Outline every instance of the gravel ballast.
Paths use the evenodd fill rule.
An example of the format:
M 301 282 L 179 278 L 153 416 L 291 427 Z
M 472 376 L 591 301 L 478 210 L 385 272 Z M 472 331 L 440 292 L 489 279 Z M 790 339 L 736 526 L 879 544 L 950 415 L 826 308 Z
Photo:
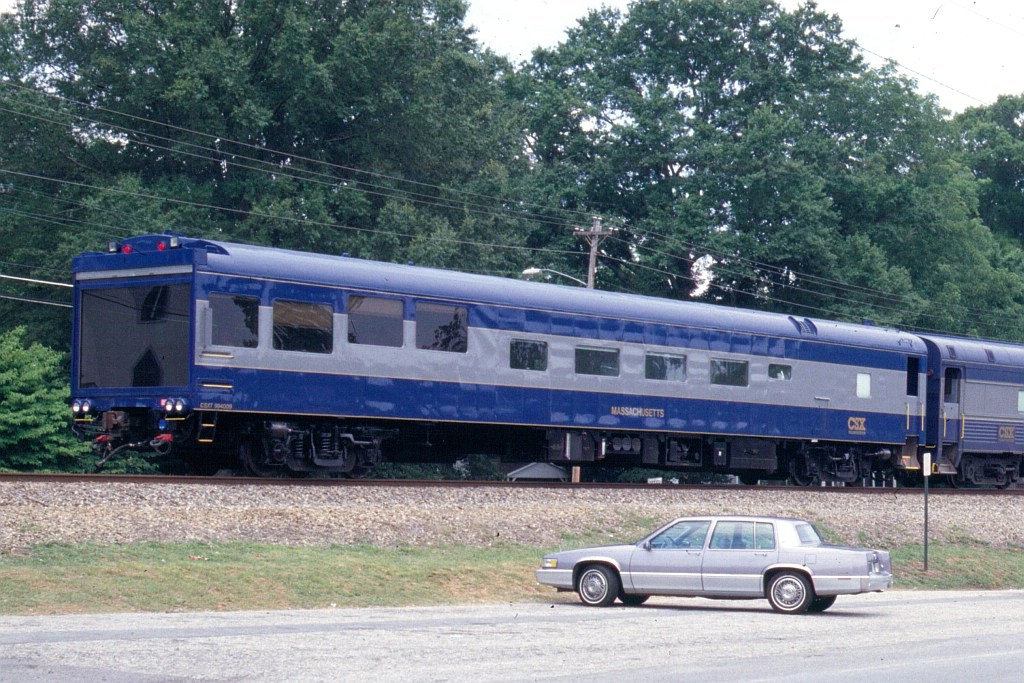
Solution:
M 563 537 L 588 532 L 620 539 L 624 530 L 634 531 L 638 522 L 649 525 L 680 515 L 730 513 L 804 517 L 829 528 L 846 543 L 885 547 L 922 541 L 924 502 L 921 490 L 900 489 L 880 494 L 835 494 L 816 489 L 770 491 L 738 486 L 735 490 L 653 488 L 601 489 L 397 487 L 302 487 L 257 485 L 0 482 L 0 554 L 46 543 L 77 543 L 126 544 L 149 541 L 244 541 L 298 545 L 366 544 L 381 546 L 462 544 L 481 547 L 501 543 L 556 548 Z M 1024 496 L 932 495 L 929 500 L 929 536 L 932 541 L 978 542 L 999 547 L 1024 547 Z

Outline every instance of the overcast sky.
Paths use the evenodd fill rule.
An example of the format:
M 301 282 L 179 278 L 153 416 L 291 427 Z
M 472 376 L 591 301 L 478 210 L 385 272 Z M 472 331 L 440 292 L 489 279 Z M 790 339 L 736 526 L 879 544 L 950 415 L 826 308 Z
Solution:
M 841 17 L 847 38 L 856 39 L 873 65 L 881 65 L 886 57 L 904 65 L 904 73 L 917 81 L 919 90 L 936 94 L 942 105 L 953 111 L 993 102 L 999 94 L 1024 94 L 1024 2 L 1014 0 L 818 0 L 818 8 Z M 564 38 L 564 30 L 591 9 L 606 6 L 622 10 L 630 4 L 628 0 L 471 0 L 467 23 L 478 28 L 478 41 L 516 60 L 527 59 L 535 46 L 554 46 Z M 799 0 L 780 0 L 784 8 L 792 9 L 803 3 Z
M 944 106 L 953 111 L 993 102 L 999 94 L 1024 94 L 1024 28 L 1024 1 L 1010 0 L 818 0 L 819 8 L 841 16 L 847 36 L 858 41 L 871 63 L 879 66 L 886 57 L 903 64 L 905 74 L 916 79 L 920 90 L 936 94 Z M 467 23 L 477 28 L 479 42 L 515 60 L 526 60 L 536 46 L 554 46 L 563 39 L 565 30 L 591 9 L 605 5 L 624 10 L 629 0 L 469 0 Z M 0 11 L 11 9 L 16 0 L 0 0 Z M 799 5 L 802 0 L 779 0 L 789 10 Z

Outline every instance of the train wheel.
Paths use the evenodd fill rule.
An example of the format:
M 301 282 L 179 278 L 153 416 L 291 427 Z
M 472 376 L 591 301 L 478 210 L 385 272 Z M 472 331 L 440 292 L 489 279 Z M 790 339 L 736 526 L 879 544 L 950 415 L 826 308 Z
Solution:
M 261 439 L 248 438 L 243 440 L 239 447 L 239 457 L 248 473 L 260 477 L 279 477 L 283 475 L 282 467 L 270 464 L 266 448 Z
M 789 461 L 789 471 L 790 477 L 794 484 L 801 486 L 811 486 L 814 482 L 815 478 L 812 474 L 808 473 L 803 458 L 794 458 Z

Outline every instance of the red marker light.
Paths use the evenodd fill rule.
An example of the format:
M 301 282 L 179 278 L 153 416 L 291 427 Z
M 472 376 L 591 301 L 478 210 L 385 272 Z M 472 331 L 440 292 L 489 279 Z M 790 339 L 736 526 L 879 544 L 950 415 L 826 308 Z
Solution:
M 127 254 L 131 254 L 132 252 L 132 247 L 129 245 L 124 245 L 122 248 L 122 253 Z
M 163 241 L 159 242 L 158 241 L 157 247 L 158 251 L 162 251 L 161 252 L 166 250 L 167 246 Z

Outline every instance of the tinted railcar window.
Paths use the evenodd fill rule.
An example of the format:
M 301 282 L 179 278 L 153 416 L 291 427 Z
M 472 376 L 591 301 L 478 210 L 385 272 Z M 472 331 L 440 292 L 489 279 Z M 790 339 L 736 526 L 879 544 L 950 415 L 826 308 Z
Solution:
M 960 388 L 961 372 L 959 368 L 946 368 L 945 372 L 944 401 L 948 403 L 960 403 Z
M 542 341 L 518 340 L 513 339 L 510 343 L 510 367 L 514 369 L 521 369 L 543 371 L 547 369 L 547 343 Z
M 416 306 L 416 336 L 417 348 L 453 352 L 466 353 L 468 345 L 468 315 L 465 307 L 418 302 Z
M 783 364 L 769 364 L 768 369 L 768 378 L 776 380 L 785 380 L 787 381 L 792 379 L 792 369 L 791 365 Z
M 910 396 L 919 396 L 919 375 L 920 371 L 919 358 L 913 357 L 907 357 L 907 375 L 906 380 L 907 388 L 906 393 Z
M 721 359 L 712 359 L 710 367 L 710 380 L 712 384 L 744 387 L 748 385 L 748 361 L 737 361 Z
M 673 381 L 682 382 L 686 380 L 686 356 L 647 354 L 645 358 L 645 375 L 646 379 Z
M 190 363 L 191 290 L 189 284 L 160 284 L 83 290 L 80 298 L 79 379 L 79 387 L 86 388 L 182 386 L 188 384 Z
M 349 343 L 396 347 L 401 347 L 403 343 L 403 304 L 400 300 L 361 296 L 350 296 L 348 304 L 348 339 Z
M 273 303 L 273 348 L 279 350 L 331 354 L 333 347 L 333 317 L 331 307 L 327 305 L 279 300 Z
M 579 374 L 609 376 L 619 376 L 619 351 L 615 349 L 609 349 L 578 347 L 575 350 L 575 372 Z
M 209 302 L 212 319 L 212 344 L 244 348 L 256 348 L 258 343 L 259 300 L 257 298 L 216 293 L 210 293 Z

